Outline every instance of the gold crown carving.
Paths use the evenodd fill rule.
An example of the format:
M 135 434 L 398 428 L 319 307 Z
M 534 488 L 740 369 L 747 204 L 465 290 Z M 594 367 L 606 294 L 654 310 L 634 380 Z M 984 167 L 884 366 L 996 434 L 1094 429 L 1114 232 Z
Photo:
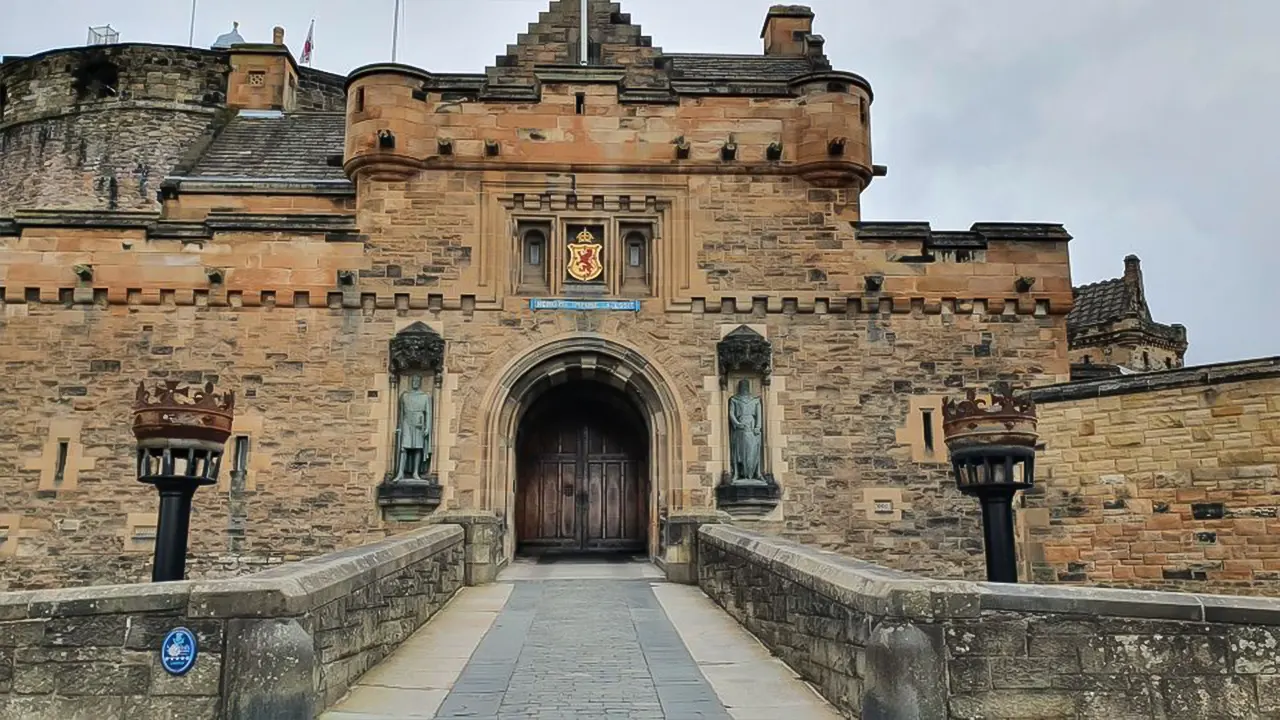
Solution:
M 970 439 L 976 442 L 1004 442 L 1014 444 L 1035 444 L 1038 419 L 1034 401 L 1027 397 L 1018 397 L 1006 390 L 998 390 L 992 393 L 990 402 L 978 397 L 975 389 L 968 389 L 964 400 L 959 401 L 948 399 L 943 402 L 943 424 L 944 434 L 949 444 L 958 439 Z
M 182 439 L 210 441 L 224 443 L 231 433 L 235 401 L 234 391 L 215 393 L 212 381 L 201 387 L 180 386 L 180 381 L 167 380 L 150 390 L 144 382 L 140 382 L 135 399 L 133 432 L 138 439 Z
M 584 243 L 588 244 L 595 243 L 594 235 L 589 230 L 584 228 L 575 238 L 578 243 Z

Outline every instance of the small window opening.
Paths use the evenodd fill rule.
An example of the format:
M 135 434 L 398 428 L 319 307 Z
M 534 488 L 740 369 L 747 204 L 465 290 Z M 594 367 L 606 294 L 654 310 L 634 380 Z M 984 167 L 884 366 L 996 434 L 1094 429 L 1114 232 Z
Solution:
M 859 101 L 859 113 L 860 121 L 863 126 L 866 126 L 868 122 L 868 111 L 866 98 L 860 96 Z
M 575 107 L 577 116 L 585 114 L 586 104 L 586 97 L 585 93 L 576 93 L 576 103 Z
M 530 239 L 527 245 L 527 263 L 531 266 L 541 266 L 542 264 L 544 242 L 540 238 L 539 234 L 532 234 L 536 236 Z
M 652 234 L 652 227 L 633 227 L 624 229 L 622 249 L 623 275 L 623 289 L 626 294 L 637 295 L 646 295 L 650 290 L 650 260 L 649 245 Z
M 1089 355 L 1084 355 L 1083 360 L 1084 364 L 1088 365 L 1092 364 L 1092 357 Z
M 520 268 L 518 280 L 520 292 L 540 292 L 548 289 L 547 257 L 550 228 L 542 223 L 526 225 L 522 223 L 523 227 L 518 228 Z
M 357 89 L 355 100 L 355 112 L 364 112 L 365 98 L 365 89 L 362 87 Z
M 1142 355 L 1143 359 L 1144 369 L 1149 370 L 1151 369 L 1151 363 L 1149 353 L 1144 351 Z
M 7 87 L 3 85 L 0 85 L 0 122 L 4 118 L 7 107 Z
M 54 485 L 62 484 L 64 480 L 69 449 L 69 440 L 65 439 L 59 440 L 56 461 L 54 479 Z
M 232 472 L 242 472 L 247 470 L 249 449 L 249 437 L 241 435 L 236 437 L 234 445 L 234 450 Z
M 1165 362 L 1165 365 L 1166 369 L 1172 369 L 1173 367 L 1173 362 L 1171 358 L 1166 358 L 1164 362 Z
M 930 453 L 934 453 L 933 409 L 922 409 L 921 411 L 923 426 L 923 438 L 926 451 Z

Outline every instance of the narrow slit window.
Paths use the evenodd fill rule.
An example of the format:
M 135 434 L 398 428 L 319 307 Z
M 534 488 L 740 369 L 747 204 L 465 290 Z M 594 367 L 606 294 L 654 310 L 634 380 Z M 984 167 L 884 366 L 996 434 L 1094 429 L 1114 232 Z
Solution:
M 60 484 L 64 482 L 69 449 L 69 441 L 65 439 L 60 439 L 58 445 L 54 478 L 55 485 Z
M 934 442 L 933 413 L 932 409 L 921 409 L 923 428 L 923 438 L 926 451 L 930 453 L 934 453 Z
M 364 112 L 365 98 L 365 90 L 363 87 L 357 89 L 355 100 L 355 112 Z
M 234 447 L 233 463 L 232 472 L 241 472 L 247 470 L 249 447 L 249 437 L 241 435 L 236 437 Z
M 586 97 L 585 93 L 576 93 L 576 102 L 575 107 L 577 116 L 585 114 L 586 104 Z

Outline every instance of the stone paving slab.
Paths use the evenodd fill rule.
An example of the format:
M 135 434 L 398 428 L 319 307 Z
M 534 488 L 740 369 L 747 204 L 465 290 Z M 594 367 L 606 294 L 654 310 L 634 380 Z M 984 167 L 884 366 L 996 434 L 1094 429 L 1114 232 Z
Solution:
M 784 718 L 799 720 L 839 720 L 842 716 L 797 675 L 696 587 L 671 584 L 653 585 L 652 590 L 698 667 L 734 720 L 778 720 Z
M 730 718 L 697 667 L 653 595 L 649 580 L 596 579 L 517 581 L 509 601 L 440 708 L 437 718 L 561 718 L 651 720 L 670 718 Z M 571 567 L 553 567 L 542 574 L 546 577 L 576 573 Z M 598 570 L 603 575 L 627 575 L 626 565 Z
M 422 628 L 402 644 L 397 651 L 363 675 L 353 687 L 352 691 L 331 710 L 321 715 L 321 720 L 388 720 L 394 718 L 432 718 L 506 603 L 513 586 L 505 584 L 463 588 L 454 599 Z
M 665 584 L 655 568 L 643 563 L 585 563 L 578 561 L 547 563 L 519 562 L 503 571 L 497 584 L 464 590 L 456 599 L 388 658 L 366 674 L 340 704 L 322 716 L 322 720 L 391 720 L 395 718 L 595 720 L 826 720 L 840 717 L 791 671 L 696 588 Z

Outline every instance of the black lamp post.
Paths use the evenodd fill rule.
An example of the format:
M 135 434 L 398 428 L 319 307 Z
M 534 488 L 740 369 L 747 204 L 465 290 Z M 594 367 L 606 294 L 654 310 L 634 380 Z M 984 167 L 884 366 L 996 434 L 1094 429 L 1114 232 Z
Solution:
M 225 443 L 232 432 L 234 392 L 214 393 L 212 382 L 200 388 L 179 387 L 178 381 L 165 381 L 162 385 L 150 391 L 140 382 L 135 402 L 133 431 L 137 440 L 137 471 L 138 481 L 156 486 L 160 497 L 152 578 L 154 582 L 184 580 L 185 566 L 192 498 L 198 486 L 216 484 Z
M 1033 487 L 1035 450 L 1038 438 L 1035 405 L 1029 398 L 1016 398 L 1006 390 L 993 393 L 991 403 L 976 398 L 975 391 L 969 390 L 964 401 L 947 400 L 943 406 L 945 439 L 949 450 L 958 487 L 963 493 L 976 496 L 981 504 L 988 581 L 1014 583 L 1018 582 L 1012 502 L 1016 492 Z

